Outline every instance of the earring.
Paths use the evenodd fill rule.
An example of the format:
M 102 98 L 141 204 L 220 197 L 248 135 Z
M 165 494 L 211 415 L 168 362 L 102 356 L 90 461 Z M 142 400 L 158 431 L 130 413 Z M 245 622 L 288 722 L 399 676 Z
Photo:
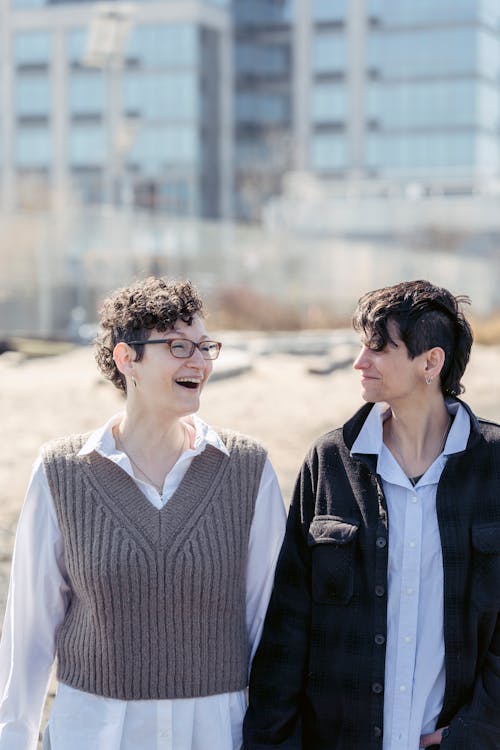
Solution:
M 425 378 L 425 381 L 428 386 L 429 385 L 431 384 L 433 380 L 433 376 L 429 376 Z
M 134 386 L 134 388 L 137 388 L 137 383 L 135 378 L 133 376 L 132 378 L 131 377 L 132 381 L 132 382 Z

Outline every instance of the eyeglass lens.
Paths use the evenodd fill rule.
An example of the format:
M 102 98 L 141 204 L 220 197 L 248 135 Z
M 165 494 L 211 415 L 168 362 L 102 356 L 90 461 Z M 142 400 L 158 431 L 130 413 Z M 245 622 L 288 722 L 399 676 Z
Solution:
M 194 352 L 195 348 L 198 348 L 203 358 L 209 360 L 216 359 L 219 353 L 220 347 L 219 342 L 209 341 L 204 341 L 198 344 L 195 343 L 186 339 L 174 339 L 167 342 L 173 356 L 179 358 L 189 358 Z

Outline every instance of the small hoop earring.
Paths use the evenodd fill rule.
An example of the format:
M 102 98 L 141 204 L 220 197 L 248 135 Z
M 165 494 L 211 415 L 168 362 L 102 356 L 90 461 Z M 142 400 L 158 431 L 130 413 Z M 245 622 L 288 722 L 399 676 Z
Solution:
M 431 384 L 433 380 L 433 376 L 429 376 L 425 378 L 425 381 L 428 386 L 429 385 Z

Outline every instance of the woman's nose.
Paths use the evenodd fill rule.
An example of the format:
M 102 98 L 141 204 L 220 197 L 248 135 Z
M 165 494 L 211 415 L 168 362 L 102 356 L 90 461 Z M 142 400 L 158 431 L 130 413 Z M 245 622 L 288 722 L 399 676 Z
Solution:
M 193 352 L 186 362 L 187 365 L 196 369 L 205 369 L 212 361 L 204 359 L 199 348 L 195 348 Z
M 366 367 L 367 363 L 367 359 L 366 355 L 367 353 L 367 349 L 364 345 L 358 355 L 354 361 L 353 366 L 354 369 L 362 369 Z

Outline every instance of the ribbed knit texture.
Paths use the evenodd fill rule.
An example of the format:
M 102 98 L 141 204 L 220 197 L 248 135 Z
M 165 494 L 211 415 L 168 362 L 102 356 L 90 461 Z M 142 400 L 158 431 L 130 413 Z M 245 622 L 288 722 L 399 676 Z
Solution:
M 264 450 L 248 438 L 234 433 L 220 432 L 231 457 L 210 446 L 194 458 L 179 487 L 161 510 L 156 510 L 122 469 L 96 452 L 83 456 L 77 455 L 86 437 L 75 436 L 52 442 L 44 448 L 43 461 L 64 542 L 64 554 L 71 585 L 71 601 L 57 636 L 58 679 L 69 686 L 98 695 L 126 700 L 198 697 L 240 690 L 247 685 L 248 653 L 245 599 L 246 569 L 249 534 L 265 456 Z

